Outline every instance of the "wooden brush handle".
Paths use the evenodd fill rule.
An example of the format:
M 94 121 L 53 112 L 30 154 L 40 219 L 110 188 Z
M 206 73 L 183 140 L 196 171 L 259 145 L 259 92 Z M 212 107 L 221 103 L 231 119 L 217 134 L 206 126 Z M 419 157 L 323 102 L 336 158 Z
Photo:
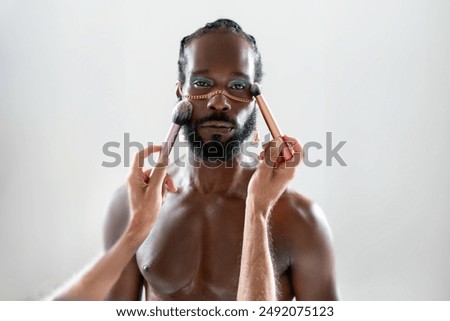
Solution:
M 283 135 L 280 130 L 278 125 L 271 112 L 267 103 L 261 94 L 255 97 L 258 104 L 260 108 L 260 110 L 272 136 L 275 139 L 280 137 L 284 141 Z M 287 161 L 293 157 L 293 152 L 292 148 L 285 144 L 282 150 L 281 156 Z

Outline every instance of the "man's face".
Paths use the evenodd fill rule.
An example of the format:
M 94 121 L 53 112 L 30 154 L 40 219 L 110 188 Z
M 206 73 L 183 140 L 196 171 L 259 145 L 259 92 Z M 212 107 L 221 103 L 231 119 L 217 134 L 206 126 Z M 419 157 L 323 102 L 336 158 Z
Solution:
M 255 67 L 253 50 L 244 38 L 236 34 L 228 32 L 213 32 L 193 40 L 186 48 L 185 52 L 187 63 L 185 68 L 186 80 L 182 88 L 183 93 L 189 95 L 203 95 L 219 90 L 224 90 L 233 96 L 244 98 L 251 98 L 250 87 L 254 80 Z M 256 109 L 254 103 L 236 101 L 228 96 L 220 93 L 211 97 L 200 100 L 190 100 L 194 107 L 191 122 L 184 127 L 184 133 L 188 140 L 191 149 L 195 152 L 196 156 L 209 161 L 226 161 L 235 157 L 238 153 L 242 144 L 256 128 Z

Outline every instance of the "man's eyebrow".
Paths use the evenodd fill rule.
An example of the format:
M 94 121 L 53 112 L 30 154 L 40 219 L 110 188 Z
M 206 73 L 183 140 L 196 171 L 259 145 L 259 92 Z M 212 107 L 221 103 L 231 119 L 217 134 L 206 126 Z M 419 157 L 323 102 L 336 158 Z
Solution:
M 243 72 L 237 71 L 231 73 L 231 76 L 236 77 L 238 77 L 250 82 L 250 78 L 251 79 L 249 75 Z M 209 70 L 205 69 L 201 70 L 195 70 L 191 72 L 191 75 L 195 77 L 196 76 L 201 76 L 199 75 L 206 76 L 209 74 Z
M 206 70 L 195 70 L 190 73 L 194 76 L 200 75 L 204 75 L 209 73 L 209 71 L 205 69 Z
M 250 76 L 248 74 L 241 72 L 233 72 L 231 75 L 233 76 L 240 77 L 248 81 L 250 81 Z

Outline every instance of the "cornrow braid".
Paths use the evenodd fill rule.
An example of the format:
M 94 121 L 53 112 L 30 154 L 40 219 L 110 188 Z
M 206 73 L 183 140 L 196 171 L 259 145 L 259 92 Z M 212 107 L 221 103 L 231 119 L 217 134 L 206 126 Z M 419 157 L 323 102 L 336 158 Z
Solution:
M 261 82 L 263 76 L 261 56 L 257 46 L 255 38 L 251 35 L 243 31 L 239 24 L 229 19 L 219 19 L 215 21 L 208 23 L 203 27 L 198 29 L 193 33 L 183 38 L 180 43 L 180 46 L 178 62 L 178 79 L 183 85 L 186 79 L 185 68 L 187 61 L 185 54 L 185 48 L 190 44 L 192 40 L 199 38 L 204 35 L 209 33 L 221 31 L 232 32 L 242 36 L 247 40 L 254 52 L 255 56 L 255 82 Z

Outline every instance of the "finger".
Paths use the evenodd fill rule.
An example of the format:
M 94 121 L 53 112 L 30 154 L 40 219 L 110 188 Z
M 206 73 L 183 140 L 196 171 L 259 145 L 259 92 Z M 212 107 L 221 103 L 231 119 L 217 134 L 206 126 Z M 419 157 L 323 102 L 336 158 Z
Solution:
M 168 174 L 166 174 L 166 176 L 164 180 L 164 183 L 168 191 L 173 193 L 177 192 L 177 188 L 174 183 L 172 176 Z
M 148 146 L 137 153 L 135 155 L 132 167 L 132 171 L 131 169 L 133 175 L 140 175 L 141 172 L 142 174 L 142 169 L 144 162 L 145 158 L 149 156 L 151 154 L 155 152 L 159 152 L 163 146 L 159 145 L 150 145 Z
M 271 160 L 275 162 L 276 162 L 282 153 L 285 144 L 282 138 L 280 137 L 273 140 L 268 148 L 268 154 Z M 266 156 L 267 158 L 267 153 Z
M 288 161 L 293 158 L 294 154 L 294 151 L 289 144 L 285 142 L 282 147 L 281 150 L 280 157 L 280 161 L 278 162 L 283 162 Z
M 167 190 L 163 185 L 162 190 L 162 204 L 164 204 L 167 196 Z
M 265 151 L 268 147 L 270 145 L 270 141 L 268 142 L 267 142 L 263 144 L 262 145 L 263 150 Z
M 152 168 L 151 168 L 144 170 L 142 173 L 142 177 L 144 181 L 144 182 L 148 184 L 149 180 L 149 177 L 152 170 Z
M 302 161 L 303 157 L 303 149 L 301 143 L 296 139 L 292 137 L 286 136 L 282 137 L 286 143 L 290 146 L 290 148 L 294 153 L 293 157 L 286 162 L 288 162 L 290 167 L 295 166 L 296 166 Z
M 271 170 L 277 166 L 277 159 L 278 159 L 281 152 L 283 141 L 280 137 L 276 139 L 271 141 L 266 147 L 263 154 L 262 163 L 266 166 L 263 166 L 264 170 Z
M 168 167 L 162 164 L 158 163 L 152 170 L 150 176 L 149 185 L 153 186 L 152 187 L 152 188 L 156 188 L 158 186 L 162 186 L 166 175 L 166 168 Z
M 164 203 L 165 200 L 168 192 L 167 188 L 165 184 L 164 183 L 161 187 L 161 192 L 162 202 Z
M 264 158 L 265 151 L 263 151 L 265 150 L 261 151 L 258 158 L 260 159 L 258 160 L 263 160 Z
M 282 145 L 280 156 L 281 156 L 277 162 L 279 164 L 293 159 L 294 157 L 295 151 L 293 147 L 293 145 L 295 145 L 299 146 L 299 144 L 296 140 L 295 138 L 284 135 L 282 139 L 284 142 L 283 147 Z
M 294 152 L 298 152 L 302 151 L 302 147 L 299 141 L 293 137 L 292 137 L 285 135 L 284 134 L 283 139 L 294 151 Z

